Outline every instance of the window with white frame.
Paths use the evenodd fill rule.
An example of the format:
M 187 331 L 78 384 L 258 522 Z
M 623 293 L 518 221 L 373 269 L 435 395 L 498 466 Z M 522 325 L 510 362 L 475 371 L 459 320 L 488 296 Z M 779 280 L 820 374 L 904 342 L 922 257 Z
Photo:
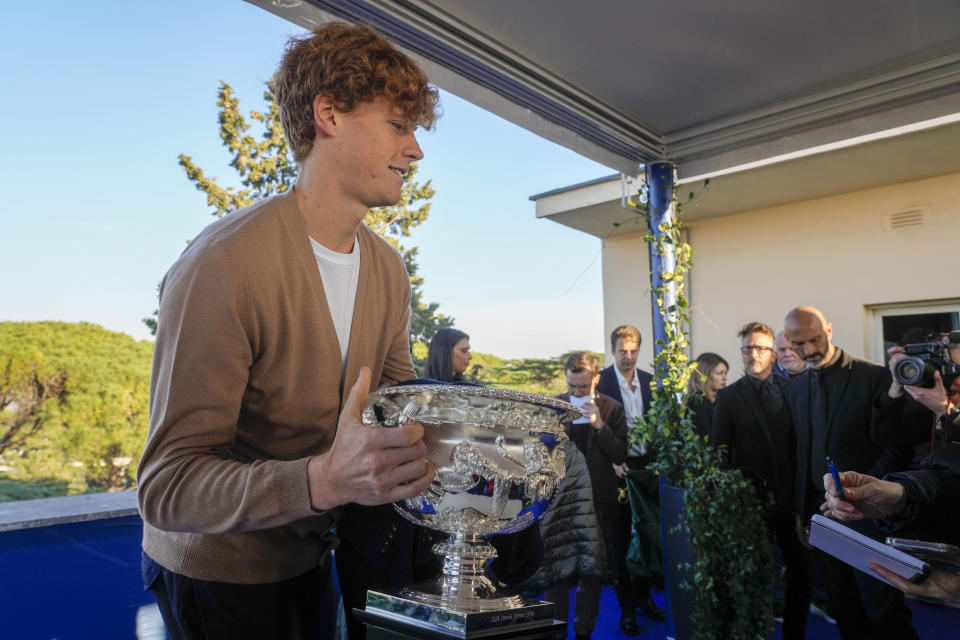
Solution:
M 927 342 L 932 336 L 960 329 L 960 299 L 951 300 L 923 301 L 868 306 L 871 328 L 870 344 L 871 358 L 877 362 L 887 362 L 889 358 L 886 352 L 890 346 Z

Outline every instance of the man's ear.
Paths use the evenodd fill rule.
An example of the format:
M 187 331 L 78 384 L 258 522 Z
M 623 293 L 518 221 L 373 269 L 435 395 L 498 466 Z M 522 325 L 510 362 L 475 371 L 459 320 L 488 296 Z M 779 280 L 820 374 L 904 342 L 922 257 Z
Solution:
M 320 94 L 315 97 L 313 103 L 313 111 L 314 123 L 319 132 L 326 136 L 334 136 L 339 125 L 339 115 L 330 96 Z

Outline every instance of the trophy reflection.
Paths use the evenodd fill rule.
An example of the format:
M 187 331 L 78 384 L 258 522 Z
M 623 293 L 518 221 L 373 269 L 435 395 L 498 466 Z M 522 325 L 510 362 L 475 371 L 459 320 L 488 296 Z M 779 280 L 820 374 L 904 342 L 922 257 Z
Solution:
M 363 423 L 389 428 L 415 421 L 422 423 L 428 458 L 436 470 L 433 485 L 415 497 L 394 504 L 402 516 L 418 525 L 446 533 L 447 539 L 431 547 L 443 560 L 443 571 L 437 579 L 404 587 L 398 594 L 368 590 L 365 611 L 370 616 L 463 637 L 494 634 L 499 629 L 517 630 L 553 624 L 554 606 L 550 603 L 526 600 L 518 594 L 501 589 L 487 576 L 486 569 L 498 553 L 487 540 L 488 535 L 518 532 L 541 518 L 565 476 L 565 423 L 581 414 L 570 404 L 551 397 L 470 385 L 412 384 L 381 389 L 369 395 L 363 413 Z

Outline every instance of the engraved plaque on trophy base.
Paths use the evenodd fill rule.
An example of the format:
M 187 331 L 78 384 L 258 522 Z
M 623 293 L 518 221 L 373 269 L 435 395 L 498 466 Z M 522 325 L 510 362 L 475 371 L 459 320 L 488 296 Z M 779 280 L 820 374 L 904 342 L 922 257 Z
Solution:
M 367 625 L 366 640 L 422 639 L 433 638 L 446 640 L 452 638 L 495 640 L 508 639 L 515 640 L 564 639 L 567 633 L 567 623 L 554 619 L 554 605 L 543 601 L 529 601 L 516 609 L 465 612 L 370 590 L 367 594 L 366 610 L 355 609 L 353 614 Z

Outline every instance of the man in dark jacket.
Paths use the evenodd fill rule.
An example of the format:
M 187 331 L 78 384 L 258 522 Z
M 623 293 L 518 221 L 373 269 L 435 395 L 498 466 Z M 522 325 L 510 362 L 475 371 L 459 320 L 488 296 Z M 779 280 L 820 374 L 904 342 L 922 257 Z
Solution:
M 794 506 L 799 530 L 812 514 L 818 513 L 824 490 L 823 476 L 827 473 L 826 457 L 831 456 L 838 468 L 879 477 L 904 468 L 912 457 L 912 449 L 902 436 L 901 424 L 902 400 L 888 396 L 891 376 L 886 368 L 850 356 L 832 344 L 832 326 L 817 308 L 797 307 L 785 317 L 785 333 L 793 348 L 809 367 L 789 385 L 789 400 L 797 436 L 797 462 Z M 836 612 L 838 627 L 843 638 L 867 638 L 907 640 L 918 637 L 911 624 L 911 611 L 905 606 L 902 593 L 875 579 L 819 551 L 812 553 L 825 582 L 832 610 Z M 862 534 L 877 534 L 864 527 Z
M 620 486 L 626 488 L 626 480 L 629 470 L 631 491 L 634 500 L 643 505 L 643 512 L 649 515 L 644 522 L 639 522 L 636 514 L 632 514 L 628 504 L 623 504 L 621 519 L 626 524 L 628 537 L 632 518 L 636 526 L 638 548 L 644 550 L 640 565 L 630 567 L 643 572 L 633 578 L 636 604 L 649 619 L 662 622 L 666 616 L 650 596 L 650 591 L 657 582 L 663 582 L 659 520 L 655 514 L 659 514 L 659 482 L 655 475 L 646 469 L 651 456 L 643 443 L 631 446 L 628 451 L 626 464 L 619 466 L 616 471 L 621 481 Z M 628 430 L 633 427 L 635 419 L 643 416 L 653 400 L 651 386 L 653 375 L 637 367 L 641 334 L 635 326 L 621 325 L 613 330 L 610 337 L 610 347 L 615 363 L 601 371 L 597 391 L 611 397 L 623 406 Z
M 732 385 L 718 391 L 714 413 L 711 442 L 726 446 L 732 466 L 740 469 L 755 485 L 762 502 L 772 496 L 774 503 L 764 514 L 769 534 L 776 537 L 786 569 L 786 591 L 783 627 L 783 637 L 788 640 L 804 638 L 811 595 L 807 554 L 794 532 L 793 497 L 796 445 L 792 416 L 786 400 L 788 383 L 772 373 L 776 359 L 774 332 L 769 326 L 759 322 L 750 322 L 739 333 L 745 375 Z
M 653 377 L 650 373 L 640 369 L 637 365 L 641 337 L 638 328 L 628 325 L 622 325 L 613 330 L 610 337 L 611 350 L 615 363 L 602 370 L 597 385 L 597 391 L 617 401 L 624 409 L 628 426 L 632 426 L 634 419 L 642 416 L 652 401 L 651 384 Z M 641 453 L 639 449 L 630 450 L 630 456 L 646 455 L 645 450 Z
M 595 507 L 607 550 L 607 556 L 621 610 L 620 628 L 628 635 L 635 635 L 639 632 L 634 615 L 634 603 L 626 568 L 627 537 L 621 522 L 621 509 L 618 499 L 618 480 L 613 467 L 625 462 L 627 450 L 627 432 L 623 409 L 620 404 L 608 396 L 595 392 L 599 377 L 597 359 L 584 352 L 570 354 L 565 365 L 565 373 L 568 391 L 558 397 L 575 405 L 584 413 L 584 418 L 576 420 L 567 427 L 568 435 L 585 457 L 592 487 Z M 590 637 L 597 617 L 602 586 L 598 583 L 579 583 L 576 596 L 574 630 L 577 637 Z

